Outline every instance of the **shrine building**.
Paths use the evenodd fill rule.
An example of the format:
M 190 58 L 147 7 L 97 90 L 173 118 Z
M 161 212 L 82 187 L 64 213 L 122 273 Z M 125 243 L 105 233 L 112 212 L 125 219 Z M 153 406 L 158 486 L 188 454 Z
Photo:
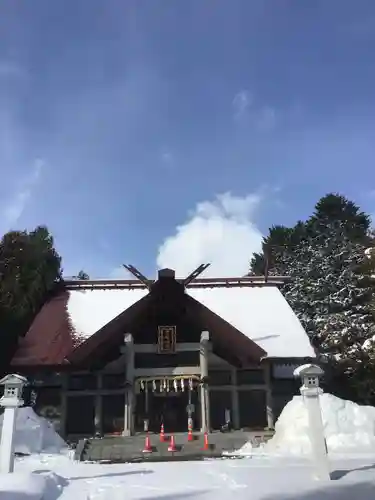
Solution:
M 20 342 L 11 364 L 11 369 L 28 378 L 29 399 L 38 413 L 53 421 L 62 436 L 68 439 L 77 439 L 85 436 L 118 434 L 131 435 L 148 429 L 158 433 L 162 422 L 166 432 L 186 432 L 188 415 L 192 418 L 194 430 L 216 430 L 229 422 L 234 429 L 271 429 L 282 408 L 298 390 L 298 384 L 293 377 L 293 368 L 315 359 L 315 352 L 304 329 L 279 289 L 286 277 L 249 276 L 238 278 L 200 278 L 200 274 L 208 265 L 202 265 L 185 279 L 177 279 L 172 269 L 159 270 L 157 280 L 148 280 L 132 266 L 126 266 L 138 279 L 128 280 L 65 280 L 62 289 L 42 307 L 26 335 Z

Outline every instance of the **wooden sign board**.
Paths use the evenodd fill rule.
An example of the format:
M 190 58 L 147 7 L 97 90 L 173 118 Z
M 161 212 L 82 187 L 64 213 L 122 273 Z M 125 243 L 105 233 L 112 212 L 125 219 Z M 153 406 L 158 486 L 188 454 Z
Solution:
M 176 326 L 158 326 L 158 353 L 174 353 L 176 350 Z

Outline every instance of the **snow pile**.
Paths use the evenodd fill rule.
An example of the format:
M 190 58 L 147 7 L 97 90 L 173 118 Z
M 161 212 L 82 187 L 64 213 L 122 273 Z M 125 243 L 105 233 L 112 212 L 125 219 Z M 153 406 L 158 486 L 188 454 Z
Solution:
M 320 398 L 326 440 L 329 453 L 353 453 L 357 454 L 370 453 L 375 453 L 375 407 L 359 405 L 350 401 L 343 400 L 330 394 L 322 394 Z M 277 454 L 305 455 L 312 451 L 308 434 L 308 417 L 302 396 L 295 396 L 284 408 L 275 426 L 275 436 L 263 446 L 263 452 Z M 246 450 L 251 448 L 246 445 L 241 451 L 245 454 Z
M 12 500 L 31 500 L 56 499 L 61 494 L 62 486 L 61 482 L 62 478 L 51 472 L 45 474 L 25 473 L 20 473 L 7 474 L 0 474 L 0 498 Z
M 46 489 L 46 482 L 44 477 L 33 474 L 26 474 L 15 473 L 11 474 L 0 474 L 0 497 L 9 498 L 13 500 L 42 500 Z
M 15 453 L 29 454 L 45 452 L 54 453 L 58 453 L 68 446 L 61 437 L 56 432 L 52 424 L 47 420 L 37 415 L 31 407 L 22 407 L 17 410 L 15 438 L 14 436 Z M 3 414 L 0 417 L 0 432 L 2 431 L 3 419 Z

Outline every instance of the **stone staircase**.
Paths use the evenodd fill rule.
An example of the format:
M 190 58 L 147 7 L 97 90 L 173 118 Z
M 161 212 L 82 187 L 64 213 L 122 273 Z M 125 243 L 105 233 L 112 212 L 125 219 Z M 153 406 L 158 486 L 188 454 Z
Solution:
M 194 440 L 189 442 L 186 433 L 175 434 L 176 452 L 168 452 L 169 436 L 166 436 L 166 442 L 160 442 L 159 434 L 150 434 L 152 453 L 142 453 L 145 446 L 145 434 L 128 437 L 108 437 L 79 440 L 75 452 L 75 459 L 79 461 L 122 463 L 129 462 L 164 461 L 202 460 L 208 458 L 221 458 L 225 453 L 237 450 L 250 440 L 255 445 L 270 438 L 273 434 L 263 431 L 258 433 L 242 431 L 232 431 L 227 433 L 215 432 L 209 434 L 209 450 L 203 450 L 204 439 L 201 433 L 194 434 Z

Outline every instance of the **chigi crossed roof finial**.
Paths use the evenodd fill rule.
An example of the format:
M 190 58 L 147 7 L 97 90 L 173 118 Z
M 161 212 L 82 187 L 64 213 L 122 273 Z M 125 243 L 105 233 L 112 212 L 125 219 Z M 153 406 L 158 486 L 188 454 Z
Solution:
M 134 266 L 129 264 L 123 264 L 124 268 L 136 278 L 134 279 L 108 279 L 78 280 L 64 279 L 62 283 L 64 289 L 71 290 L 106 290 L 117 289 L 140 290 L 145 289 L 150 290 L 154 283 L 161 279 L 169 278 L 174 279 L 186 288 L 198 288 L 239 287 L 280 286 L 291 279 L 287 276 L 270 276 L 268 270 L 269 257 L 266 254 L 264 274 L 258 275 L 254 275 L 250 273 L 244 276 L 226 277 L 201 277 L 201 275 L 210 265 L 209 263 L 201 264 L 185 278 L 176 278 L 174 269 L 165 268 L 159 270 L 156 279 L 149 279 Z
M 186 286 L 194 280 L 206 270 L 210 265 L 210 263 L 205 263 L 207 264 L 202 264 L 199 266 L 192 272 L 183 280 L 183 285 Z
M 153 280 L 150 280 L 145 276 L 135 267 L 131 265 L 122 264 L 124 265 L 122 266 L 140 281 L 149 289 L 153 282 Z
M 123 264 L 123 267 L 132 274 L 140 281 L 149 289 L 154 281 L 149 279 L 139 271 L 136 267 L 131 265 Z M 182 286 L 186 286 L 196 279 L 200 275 L 210 266 L 210 262 L 199 266 L 193 271 L 185 278 L 181 280 Z M 158 271 L 158 279 L 163 278 L 171 278 L 175 279 L 175 271 L 169 268 L 165 268 Z

